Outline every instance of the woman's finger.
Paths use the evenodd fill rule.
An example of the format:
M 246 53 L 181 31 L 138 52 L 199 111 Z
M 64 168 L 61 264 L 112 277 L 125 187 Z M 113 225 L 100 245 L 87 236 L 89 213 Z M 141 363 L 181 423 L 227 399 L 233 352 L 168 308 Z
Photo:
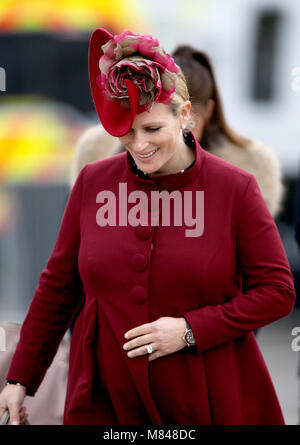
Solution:
M 9 406 L 10 416 L 10 420 L 12 425 L 18 425 L 20 422 L 20 416 L 18 406 L 17 408 L 16 404 L 11 404 L 13 405 Z
M 153 353 L 149 354 L 148 361 L 152 361 L 160 357 L 161 357 L 161 356 L 158 351 L 155 353 Z
M 148 350 L 147 348 L 148 344 L 147 344 L 138 348 L 131 350 L 127 353 L 128 357 L 130 357 L 130 358 L 142 355 L 146 355 L 148 354 Z M 157 350 L 157 347 L 155 343 L 151 343 L 152 348 L 153 352 Z
M 132 350 L 130 349 L 136 348 L 140 346 L 142 346 L 146 344 L 151 343 L 152 340 L 153 342 L 153 334 L 151 333 L 152 334 L 148 334 L 141 336 L 137 337 L 125 343 L 124 343 L 123 348 L 127 351 Z M 124 348 L 125 344 L 126 346 L 126 348 Z
M 19 412 L 20 419 L 22 416 L 22 418 L 25 417 L 26 411 L 23 410 Z
M 23 416 L 25 417 L 20 417 L 20 424 L 23 425 L 26 423 L 27 416 Z
M 7 410 L 8 409 L 3 406 L 1 406 L 0 409 L 0 419 L 2 417 Z
M 26 407 L 22 407 L 22 408 L 19 413 L 20 417 L 20 424 L 24 424 L 28 415 L 26 412 Z

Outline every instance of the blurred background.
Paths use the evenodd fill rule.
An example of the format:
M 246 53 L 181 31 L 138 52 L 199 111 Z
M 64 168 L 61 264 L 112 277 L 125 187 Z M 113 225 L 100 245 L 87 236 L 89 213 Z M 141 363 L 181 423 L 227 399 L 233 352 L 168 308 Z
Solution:
M 276 220 L 294 277 L 298 297 L 294 312 L 285 319 L 261 329 L 257 337 L 273 379 L 288 423 L 297 424 L 299 393 L 297 370 L 299 354 L 291 349 L 291 328 L 300 325 L 300 255 L 294 232 L 295 218 L 295 204 L 300 168 L 300 55 L 299 51 L 300 31 L 300 4 L 297 0 L 175 0 L 15 0 L 1 0 L 0 5 L 0 321 L 22 323 L 37 285 L 39 276 L 53 249 L 69 189 L 68 184 L 70 167 L 76 142 L 85 129 L 99 122 L 94 107 L 88 80 L 88 49 L 91 32 L 98 27 L 105 27 L 112 33 L 120 33 L 125 29 L 144 34 L 150 33 L 157 37 L 170 54 L 178 44 L 189 44 L 205 51 L 211 56 L 229 124 L 244 136 L 261 140 L 268 144 L 280 158 L 286 190 L 282 212 Z

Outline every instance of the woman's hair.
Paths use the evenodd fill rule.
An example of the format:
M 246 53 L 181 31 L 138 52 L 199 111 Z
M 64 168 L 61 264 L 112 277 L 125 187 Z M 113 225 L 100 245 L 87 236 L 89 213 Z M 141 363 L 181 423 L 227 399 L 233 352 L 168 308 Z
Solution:
M 190 99 L 190 96 L 187 84 L 186 79 L 180 67 L 179 66 L 179 71 L 176 76 L 175 89 L 172 100 L 170 106 L 171 106 L 171 110 L 173 114 L 175 117 L 179 117 L 181 113 L 184 103 Z
M 179 65 L 183 72 L 185 77 L 192 107 L 192 111 L 197 114 L 197 108 L 203 109 L 206 106 L 208 99 L 212 99 L 215 104 L 211 118 L 206 124 L 204 128 L 201 143 L 203 147 L 208 149 L 218 142 L 221 134 L 225 135 L 230 141 L 245 148 L 250 142 L 250 140 L 239 135 L 232 129 L 228 125 L 225 118 L 220 96 L 209 56 L 204 52 L 196 49 L 188 45 L 181 45 L 176 48 L 172 55 L 176 64 Z

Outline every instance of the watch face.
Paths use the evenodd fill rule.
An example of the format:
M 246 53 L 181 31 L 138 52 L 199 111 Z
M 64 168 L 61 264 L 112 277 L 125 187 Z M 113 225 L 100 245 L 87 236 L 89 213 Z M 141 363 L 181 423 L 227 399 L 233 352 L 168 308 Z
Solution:
M 191 329 L 189 330 L 188 330 L 185 337 L 188 343 L 192 345 L 195 345 L 196 343 L 196 342 Z

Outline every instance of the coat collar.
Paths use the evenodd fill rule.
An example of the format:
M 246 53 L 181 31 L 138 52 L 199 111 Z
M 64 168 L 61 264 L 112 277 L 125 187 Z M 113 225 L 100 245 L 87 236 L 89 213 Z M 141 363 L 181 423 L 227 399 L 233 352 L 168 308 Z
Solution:
M 199 175 L 204 159 L 205 154 L 204 150 L 194 136 L 192 132 L 188 132 L 185 139 L 186 143 L 195 150 L 195 162 L 191 167 L 182 172 L 161 175 L 159 176 L 147 178 L 147 175 L 140 176 L 135 173 L 132 163 L 132 158 L 129 152 L 126 153 L 127 167 L 131 178 L 138 188 L 155 189 L 161 189 L 169 191 L 179 189 L 187 185 L 195 179 Z

